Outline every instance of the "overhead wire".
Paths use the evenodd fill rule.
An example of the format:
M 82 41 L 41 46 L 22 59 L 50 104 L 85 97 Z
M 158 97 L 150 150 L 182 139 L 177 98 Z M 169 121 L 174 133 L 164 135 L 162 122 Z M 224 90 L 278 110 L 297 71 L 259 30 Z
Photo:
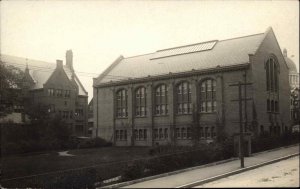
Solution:
M 55 68 L 32 65 L 29 65 L 29 70 L 44 72 L 51 72 L 55 70 Z M 101 74 L 89 72 L 84 72 L 74 71 L 78 76 L 89 77 L 93 77 L 91 78 L 97 77 Z M 119 75 L 113 75 L 107 74 L 106 76 L 110 79 L 118 80 L 122 80 L 132 78 L 134 77 L 123 76 Z M 20 65 L 22 68 L 26 68 L 28 66 L 25 64 L 16 63 L 6 62 L 2 62 L 10 65 L 14 65 L 20 68 Z

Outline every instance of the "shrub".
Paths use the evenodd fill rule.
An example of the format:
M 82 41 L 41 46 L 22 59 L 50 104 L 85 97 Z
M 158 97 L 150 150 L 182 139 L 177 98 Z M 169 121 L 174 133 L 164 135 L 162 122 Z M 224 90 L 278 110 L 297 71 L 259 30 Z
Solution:
M 299 134 L 296 133 L 286 132 L 282 134 L 277 136 L 271 135 L 268 133 L 264 133 L 257 137 L 252 140 L 252 145 L 251 143 L 253 153 L 267 150 L 293 144 L 299 143 Z
M 78 142 L 77 147 L 78 148 L 88 148 L 101 147 L 105 147 L 112 146 L 112 143 L 111 142 L 107 142 L 107 141 L 103 139 L 98 137 L 99 138 L 96 138 L 84 139 Z

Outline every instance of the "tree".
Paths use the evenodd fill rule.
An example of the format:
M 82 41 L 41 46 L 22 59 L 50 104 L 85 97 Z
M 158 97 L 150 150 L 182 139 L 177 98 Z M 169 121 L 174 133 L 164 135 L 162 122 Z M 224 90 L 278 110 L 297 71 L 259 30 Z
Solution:
M 0 61 L 0 117 L 5 116 L 6 114 L 10 112 L 11 108 L 14 104 L 18 104 L 19 105 L 23 103 L 22 88 L 23 81 L 24 77 L 24 73 L 21 69 L 14 66 L 5 64 L 4 62 Z

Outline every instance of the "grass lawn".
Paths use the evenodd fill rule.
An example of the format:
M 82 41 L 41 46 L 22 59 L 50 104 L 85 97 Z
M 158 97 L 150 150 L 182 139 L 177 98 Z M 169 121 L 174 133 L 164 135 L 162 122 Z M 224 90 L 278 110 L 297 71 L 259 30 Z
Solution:
M 83 149 L 71 150 L 67 153 L 74 155 L 75 156 L 59 156 L 58 152 L 53 152 L 49 153 L 36 155 L 7 157 L 2 157 L 1 165 L 2 169 L 2 179 L 11 178 L 43 173 L 48 172 L 70 169 L 78 168 L 111 162 L 125 161 L 135 159 L 146 157 L 149 157 L 149 147 L 102 147 L 104 148 Z

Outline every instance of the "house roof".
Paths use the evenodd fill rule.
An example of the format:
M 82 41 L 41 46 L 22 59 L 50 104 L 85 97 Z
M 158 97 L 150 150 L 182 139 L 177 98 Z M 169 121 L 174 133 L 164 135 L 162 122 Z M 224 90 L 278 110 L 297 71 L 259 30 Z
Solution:
M 33 85 L 32 89 L 39 89 L 43 88 L 43 86 L 48 80 L 54 71 L 56 67 L 56 65 L 57 64 L 48 62 L 30 59 L 25 59 L 27 58 L 13 56 L 9 55 L 1 54 L 1 61 L 19 68 L 24 71 L 27 65 L 28 67 L 30 76 L 31 76 L 34 81 L 34 85 Z M 74 72 L 75 76 L 74 79 L 78 87 L 79 91 L 79 95 L 87 96 L 88 95 L 86 91 L 82 85 L 79 79 Z M 63 68 L 66 74 L 71 81 L 72 75 L 72 71 L 65 65 L 64 64 Z
M 213 68 L 218 66 L 222 67 L 231 66 L 249 63 L 249 54 L 254 54 L 259 47 L 267 32 L 247 36 L 223 40 L 217 40 L 205 42 L 189 45 L 160 50 L 153 53 L 120 59 L 117 64 L 115 63 L 102 73 L 99 77 L 95 79 L 94 85 L 104 84 L 112 81 L 115 82 L 131 78 L 132 79 L 141 78 L 151 76 L 165 75 L 169 73 L 177 73 L 195 70 L 201 70 Z

